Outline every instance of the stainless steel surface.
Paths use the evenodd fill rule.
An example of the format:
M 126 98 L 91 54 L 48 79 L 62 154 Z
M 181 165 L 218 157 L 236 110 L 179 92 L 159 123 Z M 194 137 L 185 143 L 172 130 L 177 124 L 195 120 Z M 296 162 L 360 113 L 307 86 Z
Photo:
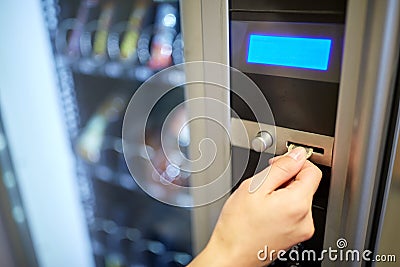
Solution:
M 229 65 L 228 20 L 228 0 L 192 0 L 190 1 L 180 1 L 181 13 L 181 18 L 185 48 L 185 61 L 210 61 Z M 215 174 L 211 173 L 219 172 L 226 168 L 223 177 L 219 178 L 223 181 L 219 186 L 225 188 L 214 188 L 214 190 L 225 190 L 228 192 L 231 187 L 230 154 L 230 148 L 229 137 L 218 134 L 211 125 L 211 121 L 204 120 L 204 123 L 199 123 L 190 127 L 191 139 L 190 156 L 194 158 L 197 152 L 197 144 L 205 137 L 212 137 L 219 155 L 213 163 L 217 166 L 220 166 L 220 170 L 208 169 L 200 173 L 194 173 L 191 177 L 191 185 L 194 186 L 199 183 L 204 184 L 205 181 L 210 181 Z M 186 100 L 205 97 L 215 99 L 225 104 L 227 108 L 223 110 L 209 110 L 206 105 L 196 108 L 188 106 L 188 110 L 189 118 L 195 114 L 203 114 L 207 117 L 212 118 L 221 123 L 222 126 L 229 130 L 230 118 L 230 109 L 229 90 L 213 90 L 209 85 L 201 84 L 192 84 L 186 86 Z M 192 231 L 193 249 L 194 253 L 199 252 L 207 243 L 223 205 L 227 196 L 226 196 L 213 203 L 206 206 L 195 208 L 192 213 Z M 227 89 L 229 84 L 229 73 L 210 73 L 205 69 L 202 75 L 206 79 L 218 77 L 218 80 L 225 84 Z M 207 198 L 207 196 L 193 193 L 193 198 L 195 202 Z M 185 75 L 192 75 L 188 73 Z
M 266 131 L 270 133 L 276 145 L 276 151 L 274 151 L 274 146 L 269 147 L 264 151 L 267 153 L 280 155 L 286 153 L 288 142 L 299 144 L 305 146 L 323 149 L 323 154 L 314 151 L 310 159 L 315 163 L 331 167 L 334 138 L 333 137 L 295 130 L 251 121 L 243 120 L 236 118 L 231 118 L 231 141 L 233 146 L 251 149 L 248 138 L 255 136 L 261 131 Z M 242 133 L 243 125 L 246 130 L 246 133 Z
M 361 67 L 362 55 L 361 49 L 363 45 L 363 37 L 366 27 L 365 23 L 367 12 L 367 2 L 362 0 L 349 0 L 347 7 L 347 16 L 345 28 L 344 47 L 340 85 L 334 147 L 332 172 L 325 229 L 324 246 L 326 248 L 334 245 L 337 239 L 342 237 L 343 234 L 342 225 L 345 201 L 345 195 L 344 195 L 351 149 L 350 145 L 352 138 L 352 133 L 354 121 L 354 115 L 357 93 L 358 79 Z M 332 266 L 337 264 L 326 259 L 321 266 Z
M 268 148 L 272 146 L 273 142 L 272 136 L 266 131 L 260 131 L 262 132 L 258 132 L 256 136 L 253 139 L 251 143 L 252 149 L 256 151 L 257 152 L 263 152 Z
M 348 3 L 344 50 L 336 127 L 331 185 L 328 205 L 326 229 L 324 247 L 335 247 L 337 239 L 342 237 L 347 239 L 349 248 L 363 250 L 367 244 L 371 217 L 374 207 L 377 181 L 380 177 L 383 150 L 386 139 L 388 116 L 397 64 L 399 45 L 399 22 L 400 2 L 395 0 L 377 1 L 350 0 Z M 322 266 L 341 266 L 340 263 L 325 260 Z M 361 266 L 361 262 L 353 262 L 346 266 Z

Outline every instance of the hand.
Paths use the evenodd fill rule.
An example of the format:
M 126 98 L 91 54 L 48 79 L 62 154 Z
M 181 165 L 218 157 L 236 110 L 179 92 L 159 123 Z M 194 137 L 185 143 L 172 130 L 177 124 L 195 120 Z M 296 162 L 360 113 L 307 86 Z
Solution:
M 306 152 L 304 148 L 299 147 L 280 157 L 275 158 L 270 161 L 271 165 L 251 178 L 244 181 L 240 186 L 229 198 L 223 208 L 207 247 L 188 265 L 192 267 L 199 266 L 263 266 L 274 260 L 267 257 L 266 261 L 260 261 L 257 256 L 258 252 L 267 245 L 269 253 L 272 250 L 286 250 L 298 243 L 307 240 L 312 237 L 314 230 L 311 208 L 313 196 L 317 189 L 322 176 L 321 171 L 312 163 L 306 159 Z M 249 187 L 253 179 L 260 181 L 264 180 L 263 184 L 254 192 L 250 193 Z

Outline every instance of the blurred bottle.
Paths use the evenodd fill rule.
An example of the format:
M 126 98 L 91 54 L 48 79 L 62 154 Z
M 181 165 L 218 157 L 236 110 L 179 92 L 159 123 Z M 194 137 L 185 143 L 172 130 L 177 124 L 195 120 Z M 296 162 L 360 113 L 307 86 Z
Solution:
M 155 266 L 164 267 L 183 267 L 188 265 L 192 259 L 192 255 L 182 252 L 167 252 L 160 257 L 159 262 L 157 262 Z
M 121 93 L 117 93 L 109 96 L 103 103 L 89 120 L 87 124 L 83 129 L 77 140 L 76 145 L 76 152 L 80 155 L 86 160 L 90 162 L 95 163 L 99 162 L 102 150 L 102 146 L 104 141 L 107 128 L 110 124 L 118 120 L 122 119 L 123 114 L 127 104 L 128 97 Z
M 157 6 L 155 21 L 155 33 L 152 40 L 151 47 L 151 56 L 148 64 L 150 68 L 154 70 L 158 70 L 170 66 L 172 63 L 172 47 L 174 39 L 176 34 L 177 20 L 177 14 L 178 12 L 177 7 L 169 3 L 164 3 Z
M 149 0 L 137 0 L 134 5 L 130 16 L 128 25 L 124 36 L 122 41 L 121 48 L 121 59 L 126 60 L 132 59 L 136 53 L 138 37 L 139 37 L 139 32 L 143 24 L 145 16 L 147 12 L 149 5 Z
M 97 30 L 95 34 L 93 46 L 93 51 L 95 58 L 102 58 L 106 55 L 107 49 L 107 40 L 110 29 L 112 22 L 113 17 L 115 14 L 116 5 L 115 1 L 111 0 L 104 3 L 102 8 L 100 16 L 98 22 Z
M 149 259 L 145 253 L 146 249 L 146 243 L 144 240 L 140 240 L 137 242 L 132 242 L 129 249 L 129 266 L 132 267 L 144 267 L 151 266 L 151 259 Z
M 128 267 L 127 262 L 125 257 L 120 250 L 118 245 L 119 239 L 118 241 L 116 236 L 110 235 L 110 239 L 116 239 L 108 241 L 114 243 L 108 243 L 107 246 L 107 250 L 105 254 L 104 255 L 104 263 L 105 267 Z
M 124 248 L 120 245 L 122 245 L 121 240 L 125 239 L 124 238 L 124 235 L 119 231 L 118 231 L 114 233 L 110 233 L 107 237 L 107 251 L 104 256 L 105 260 L 105 267 L 124 267 L 128 266 L 127 263 L 127 259 L 125 255 L 123 254 Z
M 150 240 L 142 239 L 137 242 L 132 242 L 129 255 L 131 260 L 129 260 L 130 266 L 157 266 L 161 267 L 165 266 L 160 262 L 162 257 L 166 252 L 166 247 L 161 242 L 154 240 Z
M 184 46 L 183 39 L 181 33 L 179 33 L 176 37 L 174 42 L 173 43 L 173 52 L 172 56 L 173 58 L 174 64 L 180 64 L 184 62 Z
M 82 0 L 79 7 L 76 18 L 75 24 L 69 39 L 67 52 L 69 56 L 73 56 L 74 57 L 79 55 L 80 47 L 80 38 L 83 32 L 85 25 L 92 19 L 93 19 L 97 12 L 98 12 L 99 0 Z

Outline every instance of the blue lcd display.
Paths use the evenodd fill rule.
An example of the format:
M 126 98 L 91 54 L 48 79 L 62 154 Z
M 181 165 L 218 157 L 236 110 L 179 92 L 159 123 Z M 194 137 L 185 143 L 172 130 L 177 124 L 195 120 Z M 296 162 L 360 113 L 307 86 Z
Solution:
M 327 70 L 328 68 L 332 40 L 328 39 L 293 37 L 275 36 L 251 34 L 249 40 L 247 62 L 251 63 L 280 66 L 300 68 L 316 70 Z

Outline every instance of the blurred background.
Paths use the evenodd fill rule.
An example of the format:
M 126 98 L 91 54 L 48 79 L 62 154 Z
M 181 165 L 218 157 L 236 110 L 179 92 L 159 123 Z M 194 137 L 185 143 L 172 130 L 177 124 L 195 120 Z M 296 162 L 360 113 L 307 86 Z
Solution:
M 131 97 L 144 81 L 159 71 L 184 61 L 184 47 L 181 29 L 179 0 L 1 0 L 0 5 L 0 261 L 1 267 L 16 266 L 66 267 L 73 266 L 139 267 L 144 266 L 185 266 L 193 258 L 191 219 L 191 210 L 164 204 L 150 197 L 138 187 L 128 170 L 122 152 L 121 129 L 125 110 Z M 177 88 L 166 95 L 157 103 L 148 121 L 145 147 L 151 154 L 138 153 L 133 159 L 143 175 L 152 178 L 152 193 L 161 196 L 169 195 L 186 203 L 189 196 L 166 191 L 160 184 L 163 179 L 184 186 L 188 185 L 189 174 L 181 171 L 168 163 L 161 149 L 160 132 L 166 117 L 173 108 L 184 101 L 184 88 Z M 398 210 L 400 199 L 400 150 L 398 150 L 380 244 L 379 253 L 399 255 L 400 221 Z M 168 141 L 179 141 L 180 150 L 185 152 L 190 143 L 189 131 L 179 131 L 179 123 L 186 115 L 183 107 L 171 122 Z M 183 78 L 179 72 L 172 77 L 167 77 L 154 86 L 163 86 Z M 141 165 L 149 156 L 155 164 L 156 172 Z M 398 266 L 382 263 L 378 266 Z
M 0 266 L 184 266 L 192 259 L 190 217 L 190 210 L 169 206 L 151 198 L 137 186 L 128 170 L 122 153 L 121 130 L 124 113 L 129 100 L 142 83 L 152 75 L 169 66 L 183 62 L 183 42 L 181 38 L 179 3 L 175 1 L 127 0 L 33 0 L 29 1 L 1 1 L 0 6 L 1 49 L 0 84 L 0 244 Z M 162 124 L 170 110 L 183 101 L 183 88 L 177 88 L 160 100 L 150 115 L 147 127 L 146 146 L 158 172 L 143 168 L 143 174 L 154 179 L 153 191 L 159 194 L 169 194 L 160 185 L 160 176 L 180 185 L 186 185 L 188 176 L 168 164 L 160 149 L 160 133 Z M 176 142 L 179 130 L 172 120 L 168 134 Z M 189 135 L 187 131 L 181 133 L 182 149 L 188 146 Z M 138 153 L 136 168 L 142 168 L 140 162 L 145 155 Z M 161 82 L 168 83 L 168 77 Z M 178 113 L 184 115 L 184 109 Z

